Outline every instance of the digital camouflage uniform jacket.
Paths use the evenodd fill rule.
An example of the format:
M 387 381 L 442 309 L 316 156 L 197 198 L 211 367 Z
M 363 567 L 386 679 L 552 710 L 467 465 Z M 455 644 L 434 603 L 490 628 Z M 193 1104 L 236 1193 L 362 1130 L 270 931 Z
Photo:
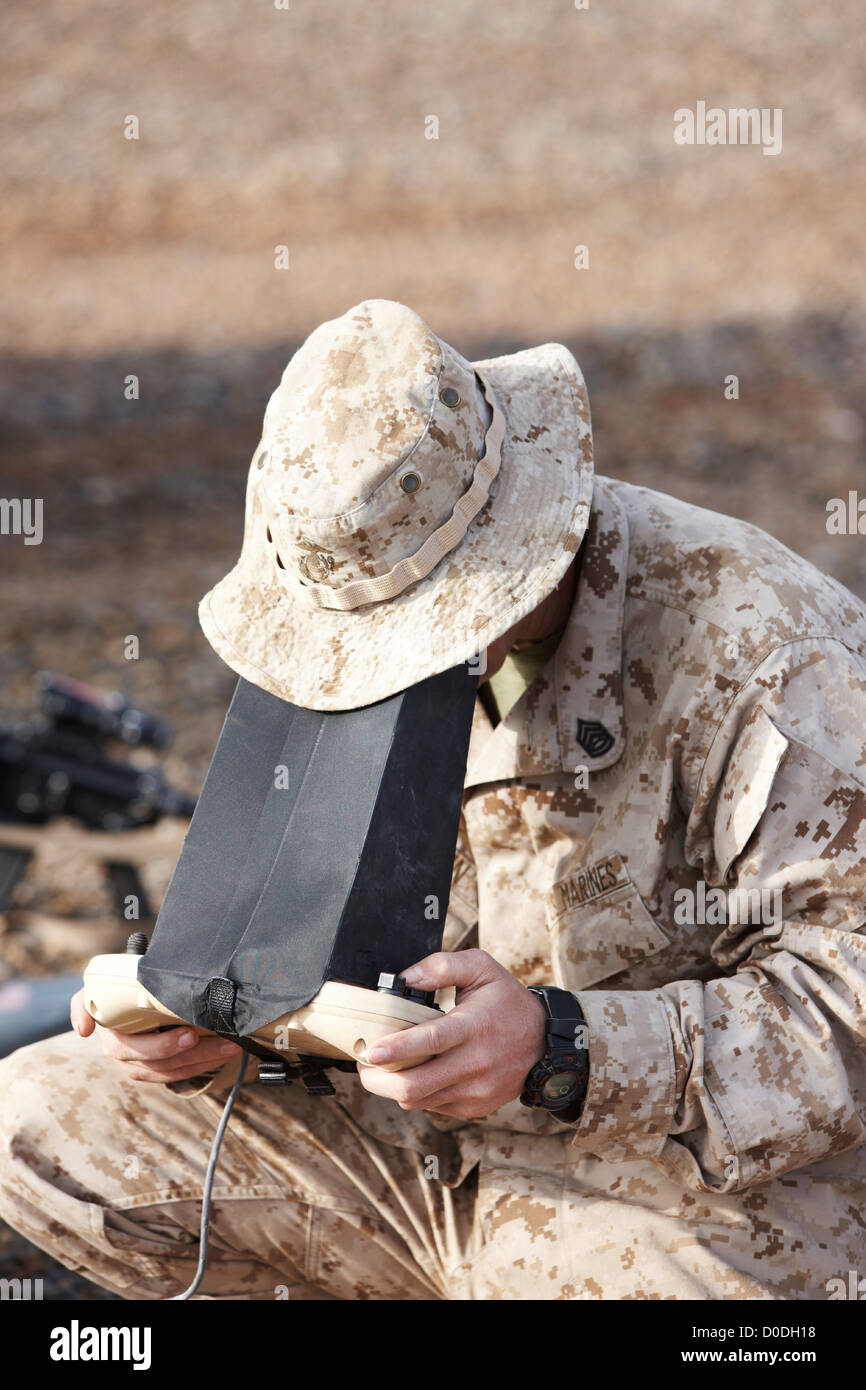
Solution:
M 448 1296 L 600 1298 L 834 1298 L 866 1269 L 866 1010 L 866 610 L 855 597 L 757 528 L 644 489 L 597 476 L 574 603 L 555 656 L 495 730 L 477 700 L 452 889 L 444 930 L 444 949 L 479 944 L 525 984 L 554 984 L 576 992 L 589 1026 L 590 1080 L 581 1120 L 571 1127 L 515 1101 L 476 1122 L 402 1109 L 337 1075 L 341 1115 L 374 1140 L 439 1164 L 443 1203 L 475 1226 L 482 1254 L 468 1255 L 455 1234 Z M 238 1071 L 234 1058 L 214 1078 L 170 1085 L 183 1095 L 225 1091 Z
M 555 657 L 495 730 L 477 701 L 445 947 L 476 942 L 526 984 L 552 983 L 577 993 L 590 1030 L 590 1081 L 582 1118 L 573 1128 L 573 1150 L 609 1161 L 649 1160 L 682 1190 L 733 1194 L 863 1144 L 866 1091 L 866 795 L 866 610 L 851 594 L 759 529 L 639 487 L 597 477 L 575 602 Z M 469 1161 L 483 1126 L 549 1133 L 563 1126 L 514 1102 L 480 1124 L 433 1121 L 457 1132 Z M 753 890 L 750 899 L 729 896 L 730 889 Z

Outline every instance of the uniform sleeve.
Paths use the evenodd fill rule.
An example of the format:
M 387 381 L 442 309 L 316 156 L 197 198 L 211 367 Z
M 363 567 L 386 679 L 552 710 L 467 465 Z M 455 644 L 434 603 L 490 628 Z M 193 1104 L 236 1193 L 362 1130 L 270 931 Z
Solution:
M 718 978 L 675 982 L 655 991 L 583 991 L 578 996 L 590 1029 L 590 1083 L 573 1144 L 580 1149 L 614 1158 L 650 1157 L 694 1191 L 740 1190 L 866 1142 L 866 742 L 866 662 L 831 639 L 822 643 L 793 643 L 760 667 L 724 718 L 707 754 L 713 793 L 695 801 L 686 839 L 707 885 L 707 922 L 721 921 L 711 950 Z

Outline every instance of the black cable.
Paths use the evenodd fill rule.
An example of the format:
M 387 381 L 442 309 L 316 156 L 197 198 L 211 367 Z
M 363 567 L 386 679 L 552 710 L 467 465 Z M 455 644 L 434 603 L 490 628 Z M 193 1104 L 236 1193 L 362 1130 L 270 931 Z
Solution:
M 208 1228 L 213 1179 L 224 1133 L 240 1087 L 243 1082 L 249 1058 L 249 1054 L 245 1050 L 242 1055 L 240 1071 L 227 1100 L 213 1141 L 203 1189 L 200 1235 L 200 1249 L 198 1266 L 193 1281 L 185 1291 L 163 1301 L 186 1301 L 197 1291 L 204 1275 L 207 1258 Z

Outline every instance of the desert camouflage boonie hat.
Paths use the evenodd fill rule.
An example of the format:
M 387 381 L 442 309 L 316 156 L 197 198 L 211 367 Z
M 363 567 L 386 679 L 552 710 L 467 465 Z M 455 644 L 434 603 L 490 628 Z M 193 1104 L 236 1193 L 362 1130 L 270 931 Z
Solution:
M 592 441 L 588 400 L 581 370 L 566 347 L 553 343 L 472 364 L 436 336 L 416 313 L 395 301 L 369 300 L 317 328 L 291 359 L 265 411 L 263 431 L 249 470 L 243 546 L 237 565 L 200 601 L 200 625 L 213 648 L 238 675 L 274 695 L 314 710 L 341 710 L 375 702 L 477 655 L 543 600 L 559 582 L 577 552 L 587 523 L 592 491 Z

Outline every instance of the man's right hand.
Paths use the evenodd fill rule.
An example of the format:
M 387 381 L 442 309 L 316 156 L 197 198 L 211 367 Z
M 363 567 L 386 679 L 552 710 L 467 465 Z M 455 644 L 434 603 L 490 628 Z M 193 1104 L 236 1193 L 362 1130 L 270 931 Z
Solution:
M 237 1045 L 213 1035 L 200 1036 L 196 1029 L 186 1024 L 164 1030 L 131 1035 L 97 1025 L 84 1006 L 84 991 L 80 990 L 70 1001 L 70 1016 L 73 1027 L 80 1036 L 86 1037 L 96 1031 L 104 1054 L 119 1062 L 130 1080 L 163 1083 L 196 1077 L 221 1067 L 233 1053 L 240 1051 Z

